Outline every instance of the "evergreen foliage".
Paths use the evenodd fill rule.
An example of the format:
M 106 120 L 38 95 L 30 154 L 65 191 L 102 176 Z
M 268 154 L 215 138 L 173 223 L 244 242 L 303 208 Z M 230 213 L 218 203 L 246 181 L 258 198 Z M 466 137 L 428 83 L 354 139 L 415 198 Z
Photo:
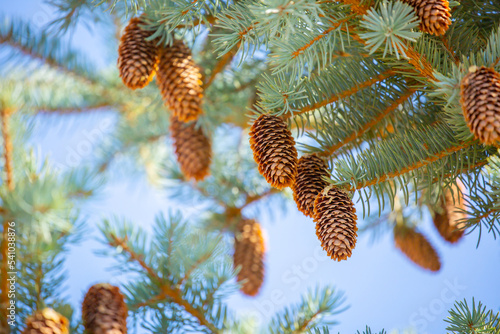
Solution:
M 0 69 L 1 164 L 0 209 L 2 228 L 0 246 L 0 334 L 20 333 L 28 316 L 48 306 L 69 319 L 72 332 L 82 333 L 82 324 L 73 315 L 75 308 L 65 301 L 67 273 L 64 264 L 68 247 L 85 237 L 85 217 L 80 211 L 82 205 L 94 199 L 115 169 L 126 175 L 145 173 L 152 184 L 165 191 L 173 200 L 190 203 L 200 213 L 188 222 L 180 213 L 158 214 L 151 234 L 122 218 L 104 219 L 100 227 L 105 248 L 100 254 L 116 260 L 116 270 L 126 278 L 121 288 L 130 311 L 129 328 L 140 327 L 154 333 L 202 332 L 207 333 L 328 333 L 345 309 L 343 294 L 330 286 L 310 290 L 298 304 L 278 312 L 268 324 L 256 329 L 251 319 L 239 319 L 227 306 L 227 297 L 238 290 L 231 258 L 235 230 L 241 220 L 257 218 L 261 211 L 292 210 L 290 191 L 274 189 L 259 175 L 248 141 L 250 125 L 262 114 L 276 116 L 285 131 L 291 130 L 288 150 L 296 155 L 295 141 L 300 155 L 313 153 L 330 164 L 328 181 L 362 206 L 364 222 L 359 232 L 393 231 L 395 226 L 416 230 L 423 212 L 437 205 L 459 180 L 466 186 L 464 196 L 467 218 L 461 222 L 469 239 L 475 230 L 496 236 L 500 233 L 500 157 L 497 145 L 485 145 L 474 139 L 463 113 L 460 86 L 471 66 L 484 66 L 500 73 L 500 2 L 493 0 L 450 1 L 451 24 L 440 37 L 420 31 L 423 23 L 414 1 L 382 0 L 234 0 L 50 0 L 58 16 L 46 29 L 36 29 L 31 23 L 15 18 L 0 17 L 0 41 L 4 63 Z M 163 104 L 157 80 L 140 90 L 130 91 L 121 81 L 116 67 L 101 69 L 64 43 L 63 35 L 81 22 L 113 28 L 117 42 L 125 25 L 140 14 L 149 43 L 160 49 L 170 48 L 176 40 L 183 40 L 202 74 L 194 79 L 203 112 L 190 119 L 190 126 L 211 138 L 213 152 L 209 176 L 196 182 L 184 175 L 173 157 L 170 110 Z M 35 154 L 28 142 L 38 125 L 37 117 L 93 112 L 112 114 L 113 121 L 95 151 L 97 157 L 84 166 L 56 168 Z M 474 301 L 457 302 L 446 320 L 450 333 L 500 333 L 499 315 Z M 17 231 L 18 321 L 13 328 L 6 323 L 7 289 L 9 222 L 15 222 Z M 272 173 L 281 168 L 277 161 L 264 161 L 271 166 L 262 173 Z M 270 146 L 266 140 L 258 146 L 266 153 Z M 374 333 L 368 326 L 362 333 Z

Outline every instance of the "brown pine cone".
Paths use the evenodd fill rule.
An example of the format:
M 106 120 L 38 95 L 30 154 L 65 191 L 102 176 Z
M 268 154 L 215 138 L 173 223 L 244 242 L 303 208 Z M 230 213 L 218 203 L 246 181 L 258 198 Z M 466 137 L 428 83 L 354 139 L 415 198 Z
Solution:
M 28 317 L 26 323 L 26 327 L 22 333 L 25 334 L 65 334 L 69 333 L 68 328 L 69 323 L 68 319 L 63 316 L 50 308 L 45 308 L 37 311 L 32 315 Z
M 474 137 L 484 144 L 500 147 L 500 74 L 491 68 L 473 66 L 469 69 L 469 73 L 462 79 L 461 86 L 461 104 L 465 119 L 470 130 L 474 135 Z
M 420 30 L 437 36 L 445 34 L 451 24 L 451 14 L 448 0 L 401 0 L 404 2 L 414 7 L 416 13 L 420 20 Z
M 192 58 L 190 49 L 180 40 L 176 40 L 172 45 L 161 48 L 160 53 L 160 59 L 157 77 L 158 83 L 163 99 L 170 110 L 172 115 L 182 122 L 189 122 L 197 119 L 202 112 L 201 103 L 202 105 L 203 90 L 200 69 L 194 62 Z
M 261 227 L 255 220 L 245 219 L 238 224 L 235 236 L 234 251 L 233 260 L 235 269 L 239 267 L 240 269 L 237 276 L 237 281 L 242 282 L 241 291 L 245 294 L 251 296 L 255 296 L 259 291 L 262 285 L 264 278 L 264 259 L 265 247 Z
M 265 177 L 266 181 L 274 187 L 280 189 L 293 185 L 297 172 L 297 166 L 298 162 L 294 139 L 288 129 L 287 125 L 281 118 L 274 116 L 263 114 L 256 119 L 251 128 L 250 134 L 250 143 L 254 159 L 258 165 L 258 169 L 261 175 Z
M 434 211 L 433 221 L 435 226 L 443 239 L 451 243 L 455 243 L 463 237 L 464 233 L 464 223 L 460 222 L 468 216 L 459 210 L 465 210 L 465 204 L 462 195 L 465 190 L 465 187 L 461 181 L 457 178 L 457 186 L 453 186 L 453 194 L 451 189 L 448 189 L 445 194 L 445 198 L 440 200 L 440 206 L 439 211 Z
M 440 270 L 441 266 L 439 257 L 436 251 L 427 239 L 415 229 L 405 226 L 395 225 L 394 230 L 394 239 L 396 247 L 402 251 L 410 260 L 422 268 L 435 272 Z
M 293 196 L 299 210 L 305 215 L 313 218 L 314 214 L 314 202 L 316 197 L 328 184 L 328 182 L 324 180 L 324 177 L 329 177 L 328 167 L 325 161 L 316 155 L 305 155 L 299 159 L 298 164 L 296 180 L 293 186 Z
M 314 220 L 316 223 L 316 234 L 323 248 L 332 259 L 338 261 L 345 260 L 352 255 L 352 251 L 355 247 L 357 238 L 357 220 L 356 211 L 353 203 L 346 191 L 332 185 L 327 187 L 319 193 L 314 202 Z
M 92 286 L 86 294 L 82 306 L 82 318 L 86 331 L 90 334 L 123 334 L 127 333 L 127 319 L 128 311 L 122 295 L 118 287 L 105 283 L 100 283 Z
M 132 18 L 126 28 L 121 38 L 118 51 L 118 66 L 121 78 L 124 84 L 131 89 L 143 88 L 151 82 L 157 70 L 158 64 L 158 48 L 155 42 L 146 40 L 152 33 L 142 29 L 138 26 L 144 22 L 139 18 Z
M 203 180 L 210 172 L 210 165 L 212 152 L 210 140 L 203 132 L 201 128 L 196 128 L 196 123 L 191 123 L 187 124 L 171 117 L 171 126 L 170 124 L 171 135 L 174 141 L 174 146 L 180 168 L 182 172 L 187 179 L 193 178 L 197 181 Z

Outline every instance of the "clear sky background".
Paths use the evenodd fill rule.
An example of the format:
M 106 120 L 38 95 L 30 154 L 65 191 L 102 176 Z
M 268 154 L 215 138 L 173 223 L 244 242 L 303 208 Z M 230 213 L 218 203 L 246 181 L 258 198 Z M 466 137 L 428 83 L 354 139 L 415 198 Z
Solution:
M 434 274 L 421 270 L 400 254 L 393 244 L 392 235 L 388 234 L 374 242 L 370 241 L 369 235 L 361 235 L 351 258 L 340 263 L 330 260 L 322 249 L 316 236 L 314 222 L 298 212 L 292 202 L 286 214 L 277 213 L 272 219 L 264 213 L 257 218 L 266 230 L 267 239 L 266 280 L 259 296 L 251 299 L 238 293 L 228 300 L 232 309 L 239 313 L 257 315 L 265 324 L 272 314 L 290 303 L 298 302 L 301 295 L 318 284 L 330 284 L 345 292 L 349 309 L 336 317 L 340 324 L 331 329 L 343 333 L 353 333 L 369 325 L 374 330 L 385 329 L 396 333 L 413 328 L 417 333 L 444 333 L 446 325 L 443 321 L 455 300 L 474 297 L 495 310 L 500 310 L 500 240 L 494 240 L 492 235 L 484 235 L 478 249 L 476 245 L 478 236 L 476 232 L 466 237 L 457 245 L 444 244 L 429 219 L 425 222 L 423 231 L 440 253 L 443 265 L 440 273 Z M 96 256 L 93 251 L 102 249 L 95 226 L 104 218 L 117 214 L 145 227 L 152 226 L 155 214 L 175 207 L 164 191 L 149 186 L 144 176 L 130 178 L 112 178 L 98 198 L 84 208 L 90 232 L 78 246 L 72 247 L 67 262 L 69 277 L 67 284 L 67 296 L 77 310 L 85 292 L 92 284 L 105 281 L 116 284 L 121 282 L 109 269 L 113 261 Z M 37 128 L 31 142 L 41 156 L 47 156 L 57 165 L 65 166 L 90 160 L 94 157 L 91 151 L 81 152 L 84 145 L 97 145 L 106 133 L 89 140 L 88 133 L 102 126 L 103 122 L 116 120 L 112 111 L 89 114 L 61 116 L 57 115 L 38 116 Z M 69 38 L 71 45 L 85 52 L 100 69 L 116 62 L 116 44 L 100 31 L 79 26 Z M 17 16 L 29 20 L 41 29 L 54 17 L 53 12 L 39 0 L 22 0 L 16 1 L 0 0 L 1 17 Z

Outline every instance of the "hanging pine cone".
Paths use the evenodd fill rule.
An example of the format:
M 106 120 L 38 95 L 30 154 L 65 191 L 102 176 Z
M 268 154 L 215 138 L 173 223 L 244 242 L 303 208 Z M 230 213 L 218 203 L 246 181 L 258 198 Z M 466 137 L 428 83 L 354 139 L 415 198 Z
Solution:
M 440 259 L 436 251 L 425 237 L 414 229 L 406 226 L 395 225 L 394 230 L 394 239 L 396 247 L 402 251 L 412 262 L 425 269 L 432 271 L 439 271 L 441 267 Z
M 402 1 L 414 7 L 416 13 L 420 20 L 420 29 L 424 32 L 438 36 L 445 34 L 451 24 L 451 15 L 448 0 L 404 0 Z
M 32 315 L 28 317 L 26 323 L 26 327 L 22 333 L 25 334 L 65 334 L 69 333 L 68 328 L 69 323 L 67 318 L 66 318 L 49 307 L 41 310 L 37 311 Z
M 190 48 L 184 45 L 183 41 L 177 40 L 172 45 L 161 48 L 160 53 L 160 59 L 157 77 L 160 90 L 164 100 L 168 106 L 173 116 L 180 121 L 185 122 L 196 120 L 202 112 L 201 106 L 203 94 L 201 75 L 199 68 L 192 59 Z
M 467 217 L 465 213 L 461 211 L 465 209 L 464 199 L 462 198 L 462 194 L 465 190 L 465 187 L 461 181 L 457 179 L 457 186 L 453 186 L 453 192 L 449 189 L 446 191 L 444 200 L 440 199 L 440 210 L 434 212 L 433 221 L 435 226 L 442 237 L 447 241 L 451 243 L 455 243 L 463 237 L 464 233 L 464 223 L 460 222 Z
M 242 282 L 241 291 L 245 294 L 251 296 L 255 296 L 259 291 L 264 279 L 264 254 L 265 250 L 264 241 L 260 225 L 254 220 L 245 219 L 239 222 L 235 235 L 234 252 L 233 258 L 235 269 L 239 267 L 240 269 L 237 276 L 237 281 Z
M 303 214 L 312 218 L 314 215 L 314 202 L 316 197 L 329 183 L 322 178 L 329 176 L 328 168 L 326 162 L 316 155 L 305 155 L 299 159 L 298 164 L 296 180 L 293 186 L 293 196 L 298 208 Z
M 210 172 L 209 168 L 212 154 L 210 141 L 200 128 L 196 128 L 196 123 L 185 124 L 171 116 L 171 126 L 170 124 L 171 135 L 174 140 L 175 153 L 182 172 L 187 179 L 193 178 L 198 181 L 203 180 Z
M 121 38 L 118 53 L 118 67 L 123 83 L 128 87 L 132 89 L 142 88 L 151 82 L 156 72 L 158 65 L 158 49 L 155 42 L 146 40 L 151 34 L 151 32 L 144 30 L 139 27 L 143 22 L 140 18 L 132 18 L 126 28 Z
M 314 202 L 314 220 L 316 223 L 316 234 L 321 243 L 322 247 L 332 259 L 339 261 L 344 260 L 351 256 L 353 248 L 355 248 L 357 236 L 357 220 L 356 211 L 354 205 L 347 192 L 332 185 L 327 187 L 319 193 Z
M 491 145 L 500 146 L 500 74 L 491 68 L 471 66 L 468 73 L 463 79 L 461 83 L 461 104 L 465 119 L 470 130 L 474 135 L 481 142 L 486 145 Z
M 127 333 L 127 319 L 128 311 L 122 295 L 119 288 L 106 283 L 94 285 L 89 289 L 85 296 L 82 306 L 82 315 L 83 323 L 88 334 L 123 334 Z
M 256 119 L 251 128 L 250 137 L 250 142 L 253 153 L 254 159 L 257 163 L 260 174 L 264 176 L 267 182 L 276 188 L 280 189 L 293 185 L 296 176 L 298 160 L 297 159 L 297 151 L 295 147 L 295 142 L 286 124 L 281 118 L 274 116 L 263 114 Z

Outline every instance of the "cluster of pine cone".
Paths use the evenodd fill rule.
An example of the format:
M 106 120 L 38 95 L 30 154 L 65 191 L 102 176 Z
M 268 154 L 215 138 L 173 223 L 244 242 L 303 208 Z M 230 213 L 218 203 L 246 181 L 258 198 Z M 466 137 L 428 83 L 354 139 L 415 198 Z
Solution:
M 118 53 L 118 67 L 123 83 L 131 89 L 143 88 L 157 76 L 157 82 L 163 98 L 170 111 L 171 124 L 170 128 L 179 165 L 184 176 L 188 179 L 203 180 L 209 173 L 211 157 L 211 145 L 210 141 L 201 128 L 197 126 L 196 121 L 203 112 L 202 105 L 203 89 L 200 70 L 193 60 L 189 48 L 180 40 L 175 40 L 171 46 L 159 46 L 159 40 L 148 40 L 152 34 L 140 26 L 145 24 L 144 17 L 131 19 L 121 38 Z
M 259 171 L 272 186 L 281 189 L 287 187 L 291 187 L 294 193 L 294 199 L 299 210 L 307 216 L 312 217 L 316 223 L 316 233 L 323 248 L 332 259 L 339 261 L 347 259 L 351 255 L 356 243 L 357 231 L 355 208 L 349 194 L 344 190 L 334 186 L 329 186 L 325 179 L 330 175 L 325 161 L 316 155 L 307 155 L 298 159 L 294 140 L 285 121 L 280 117 L 262 114 L 253 123 L 250 133 L 250 144 Z
M 123 297 L 118 287 L 104 283 L 100 283 L 92 286 L 85 295 L 82 305 L 82 318 L 85 329 L 85 333 L 92 334 L 127 334 L 127 322 L 128 310 Z M 36 312 L 27 319 L 25 328 L 22 333 L 25 334 L 65 334 L 69 333 L 69 321 L 63 316 L 50 308 L 46 308 Z

